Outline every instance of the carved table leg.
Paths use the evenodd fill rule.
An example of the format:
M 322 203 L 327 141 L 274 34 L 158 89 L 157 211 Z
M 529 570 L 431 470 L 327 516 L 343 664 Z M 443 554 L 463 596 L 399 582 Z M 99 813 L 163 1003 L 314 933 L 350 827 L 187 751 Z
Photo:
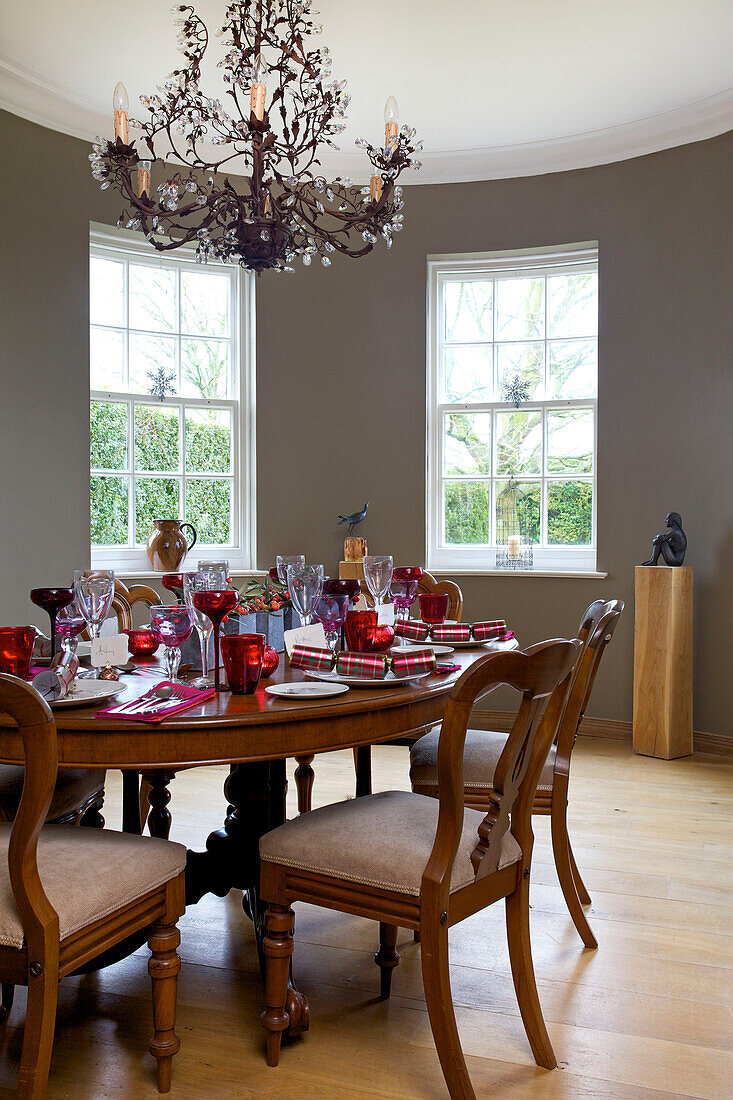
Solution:
M 244 764 L 233 767 L 225 782 L 224 793 L 230 807 L 223 828 L 208 836 L 205 852 L 188 852 L 186 872 L 186 901 L 189 906 L 209 891 L 224 897 L 232 887 L 243 891 L 243 908 L 252 921 L 261 965 L 263 970 L 264 908 L 259 899 L 259 839 L 266 832 L 284 823 L 287 787 L 285 759 Z M 286 1004 L 290 1018 L 288 1034 L 292 1036 L 308 1028 L 308 1006 L 306 998 L 295 989 L 291 976 Z
M 143 778 L 149 785 L 149 794 L 150 812 L 147 818 L 147 823 L 151 836 L 168 840 L 171 824 L 171 814 L 167 807 L 171 796 L 168 789 L 169 783 L 176 777 L 174 772 L 157 770 L 143 773 Z

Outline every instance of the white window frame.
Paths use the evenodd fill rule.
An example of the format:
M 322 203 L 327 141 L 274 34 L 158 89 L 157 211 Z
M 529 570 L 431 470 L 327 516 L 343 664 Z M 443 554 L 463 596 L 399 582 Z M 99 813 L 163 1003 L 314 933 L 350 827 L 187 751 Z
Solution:
M 513 410 L 512 403 L 497 401 L 482 403 L 447 403 L 442 400 L 442 370 L 444 341 L 443 296 L 445 283 L 472 276 L 490 278 L 561 274 L 598 271 L 598 246 L 596 241 L 554 248 L 454 255 L 429 256 L 427 268 L 427 304 L 426 559 L 428 567 L 438 572 L 498 572 L 502 575 L 512 575 L 512 571 L 496 569 L 495 518 L 497 481 L 505 480 L 495 475 L 496 437 L 496 412 Z M 541 411 L 543 432 L 543 468 L 540 475 L 515 475 L 518 481 L 541 481 L 541 544 L 533 548 L 533 573 L 596 574 L 598 395 L 592 398 L 569 400 L 530 400 L 522 404 L 522 411 Z M 566 475 L 550 475 L 546 469 L 547 450 L 546 441 L 547 410 L 573 408 L 592 408 L 594 423 L 594 457 L 592 474 L 571 479 Z M 444 477 L 443 472 L 443 420 L 446 412 L 489 412 L 492 416 L 492 467 L 490 476 Z M 552 480 L 587 480 L 592 486 L 592 541 L 589 547 L 552 547 L 546 543 L 547 487 Z M 486 545 L 467 545 L 447 544 L 444 539 L 444 505 L 443 482 L 447 481 L 482 481 L 490 483 L 490 542 Z M 492 368 L 496 377 L 496 344 L 492 333 Z
M 181 426 L 179 447 L 185 447 L 183 408 L 232 409 L 232 487 L 230 529 L 232 540 L 230 545 L 196 543 L 193 556 L 227 558 L 233 572 L 254 570 L 256 560 L 256 450 L 255 427 L 255 317 L 253 276 L 234 266 L 209 264 L 229 276 L 232 314 L 232 351 L 230 363 L 233 398 L 213 399 L 171 396 L 160 402 L 151 395 L 90 390 L 90 402 L 111 401 L 128 404 L 128 472 L 131 478 L 128 505 L 129 535 L 133 537 L 134 466 L 132 404 L 137 403 L 178 409 Z M 164 256 L 158 253 L 136 233 L 90 223 L 90 257 L 122 258 L 147 266 L 201 272 L 203 267 L 195 262 L 195 247 L 183 246 Z M 151 566 L 144 546 L 99 546 L 91 545 L 92 567 L 113 569 L 123 574 L 150 574 Z M 182 485 L 180 496 L 181 521 L 185 519 L 185 487 L 187 475 L 181 453 L 180 474 L 175 475 Z M 196 479 L 221 476 L 195 473 Z M 120 326 L 95 326 L 117 330 Z M 130 332 L 125 315 L 124 331 Z M 179 324 L 176 338 L 181 338 Z

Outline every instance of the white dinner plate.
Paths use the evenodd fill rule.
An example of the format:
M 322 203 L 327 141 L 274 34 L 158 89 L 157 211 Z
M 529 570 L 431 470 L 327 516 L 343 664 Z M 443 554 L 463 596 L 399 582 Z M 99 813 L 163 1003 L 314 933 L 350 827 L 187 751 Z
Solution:
M 275 696 L 289 698 L 318 697 L 331 696 L 341 694 L 349 690 L 348 684 L 334 683 L 312 682 L 298 682 L 268 685 L 265 689 L 266 693 Z
M 93 703 L 101 703 L 112 698 L 125 689 L 127 685 L 113 681 L 77 680 L 74 685 L 74 690 L 64 698 L 57 700 L 47 700 L 52 708 L 58 708 L 89 705 Z
M 306 672 L 308 677 L 332 684 L 340 684 L 360 688 L 375 688 L 384 687 L 389 688 L 424 678 L 430 673 L 426 672 L 397 677 L 390 670 L 385 677 L 378 679 L 368 679 L 351 676 L 342 675 L 336 672 Z
M 450 645 L 455 649 L 464 649 L 495 648 L 499 649 L 506 648 L 513 649 L 518 647 L 517 639 L 500 640 L 478 641 L 474 639 L 466 641 L 453 640 Z M 430 645 L 433 643 L 425 643 Z
M 453 647 L 446 644 L 427 642 L 415 642 L 411 644 L 407 643 L 398 645 L 391 647 L 390 653 L 408 653 L 412 652 L 416 649 L 431 649 L 436 656 L 442 656 L 454 652 Z

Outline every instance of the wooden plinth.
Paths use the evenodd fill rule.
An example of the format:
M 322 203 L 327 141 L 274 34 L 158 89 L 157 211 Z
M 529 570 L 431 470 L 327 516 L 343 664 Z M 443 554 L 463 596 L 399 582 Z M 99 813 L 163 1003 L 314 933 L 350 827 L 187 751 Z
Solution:
M 635 630 L 633 742 L 635 753 L 667 759 L 690 755 L 693 750 L 692 696 L 692 640 L 693 572 L 691 567 L 638 567 L 635 571 Z
M 361 563 L 364 557 L 368 552 L 366 539 L 356 536 L 347 536 L 344 542 L 344 558 L 347 563 Z
M 359 579 L 365 591 L 365 580 L 364 575 L 363 560 L 355 561 L 346 561 L 342 560 L 339 564 L 339 579 Z

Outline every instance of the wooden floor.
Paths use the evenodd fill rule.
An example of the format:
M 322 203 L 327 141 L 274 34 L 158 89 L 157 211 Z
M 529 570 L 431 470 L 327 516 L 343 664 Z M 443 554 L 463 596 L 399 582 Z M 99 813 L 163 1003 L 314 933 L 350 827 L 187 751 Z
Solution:
M 671 1100 L 672 1096 L 729 1100 L 733 1095 L 733 905 L 733 763 L 701 756 L 668 762 L 633 756 L 629 744 L 581 737 L 575 753 L 571 822 L 577 859 L 593 899 L 590 917 L 601 947 L 596 952 L 584 950 L 565 909 L 552 864 L 547 819 L 537 819 L 532 896 L 533 942 L 541 1001 L 560 1066 L 551 1073 L 534 1066 L 518 1014 L 509 969 L 501 904 L 452 930 L 452 987 L 464 1048 L 478 1097 L 559 1100 Z M 311 1032 L 284 1049 L 279 1069 L 266 1068 L 259 1022 L 262 994 L 252 936 L 236 894 L 223 899 L 208 897 L 183 918 L 178 1026 L 183 1048 L 174 1062 L 172 1097 L 292 1100 L 375 1097 L 422 1099 L 447 1097 L 432 1041 L 421 988 L 419 950 L 408 933 L 400 936 L 402 963 L 395 972 L 391 1002 L 378 1003 L 374 927 L 369 921 L 298 905 L 294 972 L 311 1005 Z M 146 1050 L 152 1027 L 145 950 L 105 972 L 63 982 L 48 1096 L 78 1099 L 155 1096 L 152 1061 Z M 173 838 L 196 847 L 224 816 L 223 768 L 185 772 L 172 783 Z M 315 804 L 341 799 L 354 790 L 351 752 L 317 757 Z M 14 1086 L 22 1036 L 25 996 L 22 990 L 0 1042 L 0 1089 Z M 406 748 L 375 749 L 375 789 L 408 788 Z M 110 774 L 106 814 L 110 825 L 119 822 L 120 776 Z

